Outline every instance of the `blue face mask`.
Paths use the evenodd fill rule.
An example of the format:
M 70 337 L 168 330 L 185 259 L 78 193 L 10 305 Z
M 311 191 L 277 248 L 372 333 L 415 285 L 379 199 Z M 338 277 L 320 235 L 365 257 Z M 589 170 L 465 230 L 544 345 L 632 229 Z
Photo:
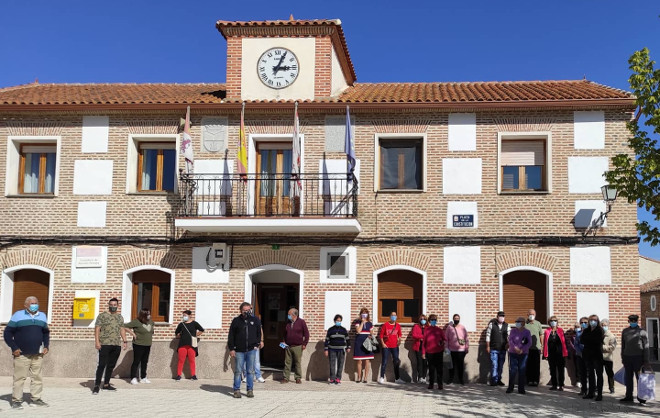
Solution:
M 335 324 L 335 326 L 340 327 L 341 325 L 341 321 L 336 321 Z
M 636 322 L 631 322 L 630 325 L 631 328 L 636 328 L 638 325 L 638 323 Z
M 29 309 L 31 312 L 36 313 L 38 311 L 39 307 L 39 305 L 37 304 L 30 304 Z
M 436 326 L 437 322 L 436 320 L 431 320 L 430 323 L 431 326 Z
M 594 320 L 591 320 L 590 323 L 591 327 L 596 327 L 598 324 L 598 322 Z
M 397 317 L 398 316 L 393 315 L 391 317 L 390 315 L 390 319 L 393 321 L 396 321 Z
M 292 316 L 291 315 L 287 315 L 288 320 L 291 321 L 292 320 Z
M 552 327 L 556 327 L 557 325 L 557 321 L 550 321 L 550 326 Z
M 523 324 L 519 322 L 516 322 L 515 324 L 516 328 L 520 329 L 521 327 L 522 329 Z
M 609 326 L 608 328 L 608 326 L 604 326 L 602 327 L 604 331 L 608 331 Z
M 588 325 L 587 323 L 582 323 L 579 325 L 583 328 L 581 329 L 585 329 L 589 326 Z
M 420 324 L 423 325 L 425 325 L 427 321 L 425 319 L 421 319 L 423 320 L 420 320 Z

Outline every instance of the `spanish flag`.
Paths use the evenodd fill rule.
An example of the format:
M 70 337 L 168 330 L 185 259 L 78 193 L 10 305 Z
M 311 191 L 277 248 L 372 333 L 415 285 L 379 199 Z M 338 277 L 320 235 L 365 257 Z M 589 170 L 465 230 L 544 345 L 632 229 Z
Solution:
M 239 138 L 238 161 L 238 172 L 241 176 L 247 174 L 247 153 L 245 133 L 244 120 L 245 102 L 243 102 L 241 113 L 240 123 Z

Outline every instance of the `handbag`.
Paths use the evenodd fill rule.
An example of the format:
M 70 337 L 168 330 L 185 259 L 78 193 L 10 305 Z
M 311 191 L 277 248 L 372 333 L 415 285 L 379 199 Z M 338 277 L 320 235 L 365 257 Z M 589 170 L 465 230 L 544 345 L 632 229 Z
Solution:
M 370 335 L 365 340 L 362 345 L 365 351 L 369 352 L 370 353 L 375 353 L 379 352 L 379 344 L 376 338 L 375 337 Z
M 186 324 L 182 322 L 182 324 L 183 328 L 187 331 L 191 338 L 191 347 L 196 348 L 198 347 L 198 338 L 195 336 L 193 336 L 185 325 Z
M 637 397 L 643 400 L 651 400 L 655 399 L 655 372 L 651 369 L 645 369 L 643 367 L 638 379 L 638 392 Z

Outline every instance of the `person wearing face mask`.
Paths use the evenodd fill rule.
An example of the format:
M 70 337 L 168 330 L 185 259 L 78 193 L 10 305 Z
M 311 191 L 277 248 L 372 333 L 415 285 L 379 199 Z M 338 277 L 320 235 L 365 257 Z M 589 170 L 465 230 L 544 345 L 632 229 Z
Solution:
M 486 349 L 491 361 L 491 369 L 490 386 L 503 386 L 502 377 L 503 366 L 506 358 L 506 348 L 509 332 L 509 327 L 505 320 L 505 312 L 499 311 L 496 318 L 492 319 L 489 323 L 486 332 Z
M 540 378 L 540 361 L 542 348 L 543 334 L 543 328 L 541 323 L 536 318 L 536 311 L 533 309 L 529 309 L 527 320 L 524 327 L 529 330 L 532 336 L 532 345 L 529 351 L 526 368 L 527 386 L 538 386 Z
M 613 358 L 613 353 L 617 344 L 616 338 L 609 329 L 609 319 L 601 319 L 601 326 L 604 332 L 604 337 L 602 346 L 603 356 L 603 361 L 604 369 L 608 379 L 609 391 L 611 395 L 615 392 L 614 383 Z
M 102 376 L 104 379 L 103 390 L 110 391 L 116 391 L 116 388 L 110 384 L 111 376 L 122 349 L 126 349 L 127 345 L 126 328 L 123 327 L 124 323 L 124 319 L 118 312 L 118 298 L 113 298 L 109 300 L 108 311 L 100 313 L 96 318 L 95 327 L 95 346 L 99 353 L 99 358 L 94 387 L 91 393 L 95 395 L 99 393 Z
M 569 328 L 564 332 L 565 336 L 565 342 L 567 350 L 568 355 L 566 365 L 566 373 L 569 379 L 569 383 L 577 387 L 581 385 L 579 385 L 579 377 L 577 373 L 577 367 L 576 352 L 575 343 L 577 332 L 580 328 L 579 324 L 574 324 L 574 326 Z
M 23 310 L 15 312 L 6 326 L 3 334 L 5 342 L 11 349 L 14 359 L 13 390 L 11 397 L 11 408 L 16 409 L 22 409 L 24 384 L 27 377 L 30 376 L 30 384 L 31 406 L 49 406 L 40 398 L 43 389 L 42 370 L 43 357 L 49 352 L 49 331 L 46 314 L 39 311 L 39 303 L 37 297 L 29 296 L 25 301 Z
M 241 398 L 240 388 L 243 374 L 246 374 L 247 398 L 254 398 L 253 387 L 255 372 L 255 363 L 259 353 L 259 349 L 263 347 L 263 342 L 262 325 L 258 317 L 252 315 L 252 308 L 251 304 L 247 302 L 242 302 L 239 308 L 240 314 L 232 320 L 229 328 L 228 341 L 227 346 L 229 350 L 230 357 L 235 359 L 233 390 L 234 390 L 234 398 Z
M 579 396 L 585 396 L 588 392 L 588 383 L 585 359 L 583 355 L 584 345 L 581 339 L 583 331 L 588 328 L 589 320 L 587 317 L 581 317 L 579 321 L 579 327 L 576 327 L 576 338 L 575 342 L 576 356 L 576 368 L 579 380 L 578 385 L 581 389 Z
M 549 327 L 544 331 L 543 346 L 543 358 L 548 360 L 551 377 L 551 386 L 550 390 L 556 390 L 563 391 L 564 383 L 564 375 L 565 359 L 568 355 L 566 340 L 563 329 L 558 326 L 558 320 L 556 316 L 551 316 L 548 321 Z
M 177 350 L 178 357 L 176 381 L 180 381 L 186 357 L 188 358 L 191 376 L 191 380 L 197 380 L 196 371 L 196 356 L 198 356 L 198 338 L 204 332 L 204 328 L 197 322 L 193 318 L 193 314 L 191 310 L 186 310 L 182 312 L 182 322 L 179 323 L 175 331 L 175 335 L 179 342 Z
M 399 345 L 401 341 L 402 333 L 400 325 L 397 321 L 397 312 L 391 312 L 389 322 L 385 322 L 380 328 L 379 337 L 381 339 L 383 348 L 382 357 L 382 363 L 380 373 L 379 383 L 385 383 L 385 375 L 388 359 L 391 355 L 393 364 L 395 378 L 395 383 L 406 383 L 400 377 L 400 372 L 399 368 L 400 364 L 399 353 Z
M 513 393 L 516 377 L 518 377 L 518 394 L 525 394 L 526 370 L 526 364 L 529 350 L 532 345 L 532 336 L 529 330 L 524 327 L 526 319 L 520 316 L 516 321 L 515 326 L 509 333 L 508 341 L 509 363 L 509 384 L 506 393 Z
M 603 330 L 600 326 L 600 322 L 597 315 L 590 315 L 588 327 L 583 331 L 580 337 L 580 341 L 584 345 L 583 352 L 583 358 L 585 363 L 588 382 L 588 390 L 582 399 L 591 399 L 595 398 L 596 401 L 602 401 L 603 375 L 603 354 L 602 347 L 604 335 Z
M 324 347 L 324 355 L 329 358 L 329 370 L 330 374 L 329 381 L 330 384 L 340 384 L 345 361 L 346 352 L 350 351 L 348 331 L 342 325 L 343 316 L 338 314 L 333 318 L 334 326 L 330 327 L 327 331 Z
M 371 362 L 374 358 L 374 353 L 365 350 L 363 345 L 366 339 L 373 335 L 373 325 L 370 321 L 369 310 L 363 307 L 360 311 L 360 317 L 352 324 L 355 329 L 356 335 L 353 353 L 353 359 L 357 361 L 356 367 L 357 373 L 356 383 L 367 383 Z
M 450 350 L 451 354 L 453 367 L 449 371 L 449 379 L 448 383 L 453 384 L 454 376 L 457 373 L 459 384 L 464 385 L 464 360 L 469 350 L 469 345 L 468 334 L 464 326 L 460 322 L 460 315 L 454 313 L 452 321 L 447 324 L 444 330 L 447 340 L 448 349 Z
M 426 383 L 427 367 L 427 361 L 422 358 L 422 345 L 424 338 L 425 329 L 427 328 L 427 318 L 423 313 L 419 318 L 419 322 L 412 327 L 411 336 L 413 340 L 413 344 L 412 348 L 415 353 L 416 362 L 417 378 L 417 383 Z
M 639 327 L 638 322 L 640 316 L 633 314 L 628 317 L 629 326 L 622 331 L 621 344 L 621 350 L 622 362 L 625 369 L 625 373 L 626 393 L 624 398 L 620 399 L 621 402 L 633 402 L 633 388 L 634 382 L 637 382 L 639 378 L 639 373 L 642 367 L 650 367 L 649 360 L 650 351 L 649 350 L 649 340 L 647 331 Z M 646 401 L 636 397 L 640 403 L 645 403 Z
M 302 383 L 302 355 L 309 341 L 309 332 L 305 321 L 299 317 L 299 311 L 292 307 L 288 312 L 288 321 L 285 327 L 284 343 L 288 346 L 285 351 L 285 358 L 284 377 L 281 383 L 289 383 L 291 371 L 293 366 L 295 381 L 298 385 Z
M 137 318 L 123 325 L 133 337 L 132 347 L 133 349 L 133 361 L 131 367 L 131 379 L 130 383 L 134 385 L 141 383 L 147 384 L 151 383 L 147 377 L 147 367 L 154 331 L 154 323 L 151 319 L 150 310 L 142 308 L 140 311 Z M 140 375 L 138 378 L 138 366 L 140 366 Z
M 423 356 L 428 362 L 428 389 L 433 389 L 436 382 L 439 390 L 443 390 L 443 356 L 446 345 L 446 337 L 442 328 L 437 325 L 437 315 L 433 314 L 428 316 L 429 326 L 426 330 L 425 338 L 422 344 Z

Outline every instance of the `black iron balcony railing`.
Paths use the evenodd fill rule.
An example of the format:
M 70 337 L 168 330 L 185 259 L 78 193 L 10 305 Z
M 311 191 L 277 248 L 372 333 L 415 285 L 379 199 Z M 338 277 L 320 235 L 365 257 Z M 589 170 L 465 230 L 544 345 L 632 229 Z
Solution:
M 343 173 L 318 173 L 308 174 L 302 173 L 295 177 L 288 173 L 249 174 L 243 175 L 236 174 L 190 173 L 181 173 L 179 190 L 182 200 L 179 217 L 332 217 L 357 218 L 358 204 L 358 183 L 354 176 Z

